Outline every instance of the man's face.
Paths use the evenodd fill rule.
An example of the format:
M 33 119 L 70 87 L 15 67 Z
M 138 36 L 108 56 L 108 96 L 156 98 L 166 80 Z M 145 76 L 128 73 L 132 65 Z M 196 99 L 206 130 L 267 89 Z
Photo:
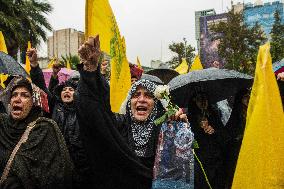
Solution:
M 138 87 L 136 91 L 133 95 L 131 99 L 131 111 L 134 117 L 137 121 L 146 121 L 148 117 L 152 111 L 154 106 L 154 99 L 153 95 L 144 88 L 142 87 Z
M 73 102 L 74 88 L 70 87 L 64 87 L 61 93 L 61 98 L 64 104 L 65 103 L 71 103 Z
M 29 90 L 25 87 L 17 87 L 12 93 L 10 101 L 11 109 L 11 115 L 14 120 L 22 120 L 26 118 L 32 108 L 33 104 L 32 95 Z

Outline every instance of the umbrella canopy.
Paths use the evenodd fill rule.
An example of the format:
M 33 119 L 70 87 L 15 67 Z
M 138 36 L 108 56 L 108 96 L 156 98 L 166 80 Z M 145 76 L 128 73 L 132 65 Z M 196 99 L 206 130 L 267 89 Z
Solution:
M 73 70 L 65 68 L 61 68 L 61 69 L 58 74 L 59 83 L 62 83 L 69 79 L 73 72 L 75 72 L 75 70 Z M 51 67 L 50 69 L 44 69 L 43 72 L 45 83 L 48 88 L 50 80 L 50 79 L 53 71 Z
M 163 84 L 162 80 L 155 76 L 147 74 L 142 74 L 142 75 L 141 79 L 145 79 L 153 82 L 157 84 Z
M 3 52 L 0 52 L 0 73 L 2 73 L 12 75 L 20 75 L 24 77 L 29 77 L 29 76 L 23 67 L 15 60 L 10 56 L 7 54 Z
M 80 78 L 80 73 L 79 72 L 74 70 L 74 71 L 75 72 L 71 73 L 70 78 L 74 80 L 79 80 Z
M 147 74 L 155 76 L 159 78 L 164 84 L 168 84 L 169 82 L 170 81 L 175 77 L 179 75 L 180 74 L 176 71 L 172 69 L 168 68 L 168 66 L 163 64 L 157 69 L 154 69 L 147 72 L 146 72 Z
M 249 88 L 252 84 L 253 77 L 248 75 L 231 70 L 223 69 L 211 68 L 200 70 L 190 72 L 187 74 L 178 76 L 173 79 L 169 82 L 170 89 L 173 100 L 176 103 L 181 107 L 187 107 L 188 105 L 189 99 L 193 97 L 196 93 L 201 92 L 205 92 L 208 96 L 210 103 L 215 103 L 219 101 L 223 100 L 235 95 L 239 91 L 242 89 Z
M 273 70 L 276 75 L 279 73 L 284 72 L 284 59 L 281 60 L 277 62 L 273 63 Z

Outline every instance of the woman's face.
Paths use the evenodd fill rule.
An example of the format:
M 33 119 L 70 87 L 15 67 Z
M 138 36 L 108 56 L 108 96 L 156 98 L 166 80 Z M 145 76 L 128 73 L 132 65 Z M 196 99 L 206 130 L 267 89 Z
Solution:
M 148 91 L 146 89 L 142 87 L 138 87 L 136 91 L 133 95 L 131 99 L 131 111 L 134 117 L 137 121 L 146 121 L 148 117 L 151 113 L 153 109 L 154 105 L 154 96 Z
M 208 107 L 208 100 L 204 97 L 197 96 L 196 99 L 196 104 L 198 108 L 202 110 L 206 110 Z
M 70 87 L 64 87 L 61 93 L 61 98 L 64 104 L 65 103 L 72 103 L 74 98 L 73 99 L 74 92 L 74 88 Z
M 12 93 L 10 101 L 11 109 L 11 115 L 14 120 L 21 120 L 25 119 L 28 115 L 31 109 L 32 109 L 33 103 L 32 95 L 29 90 L 25 87 L 17 87 Z

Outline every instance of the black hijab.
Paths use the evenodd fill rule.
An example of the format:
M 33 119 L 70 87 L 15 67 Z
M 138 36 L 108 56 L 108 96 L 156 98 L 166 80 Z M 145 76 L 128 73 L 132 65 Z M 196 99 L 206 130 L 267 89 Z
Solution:
M 22 120 L 16 121 L 10 115 L 4 114 L 0 114 L 0 170 L 2 174 L 11 153 L 20 139 L 29 124 L 36 121 L 34 127 L 31 131 L 26 142 L 22 144 L 17 152 L 12 164 L 8 177 L 1 186 L 1 188 L 9 187 L 15 180 L 11 181 L 10 177 L 16 178 L 17 182 L 24 188 L 71 188 L 72 171 L 73 167 L 63 138 L 58 127 L 54 121 L 46 118 L 40 117 L 42 112 L 40 107 L 33 105 L 33 106 L 27 117 Z M 25 80 L 19 81 L 13 84 L 10 91 L 10 95 L 17 87 L 22 86 L 26 87 L 29 90 L 33 90 L 30 83 Z

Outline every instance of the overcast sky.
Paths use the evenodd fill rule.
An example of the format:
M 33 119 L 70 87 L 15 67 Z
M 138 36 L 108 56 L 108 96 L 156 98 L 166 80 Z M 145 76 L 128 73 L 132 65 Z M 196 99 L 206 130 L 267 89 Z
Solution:
M 120 29 L 121 35 L 125 36 L 128 60 L 132 62 L 136 62 L 136 57 L 139 56 L 142 65 L 149 66 L 151 60 L 161 59 L 163 61 L 168 61 L 173 54 L 168 49 L 168 45 L 172 42 L 181 42 L 184 36 L 190 44 L 196 47 L 195 32 L 195 11 L 214 8 L 218 14 L 227 11 L 231 6 L 231 0 L 145 0 L 109 0 L 111 6 L 115 15 Z M 49 0 L 54 8 L 53 12 L 47 17 L 55 30 L 67 28 L 73 28 L 84 32 L 85 0 Z M 41 49 L 42 55 L 47 54 L 46 45 L 42 45 Z M 47 34 L 50 36 L 53 34 L 49 33 Z

